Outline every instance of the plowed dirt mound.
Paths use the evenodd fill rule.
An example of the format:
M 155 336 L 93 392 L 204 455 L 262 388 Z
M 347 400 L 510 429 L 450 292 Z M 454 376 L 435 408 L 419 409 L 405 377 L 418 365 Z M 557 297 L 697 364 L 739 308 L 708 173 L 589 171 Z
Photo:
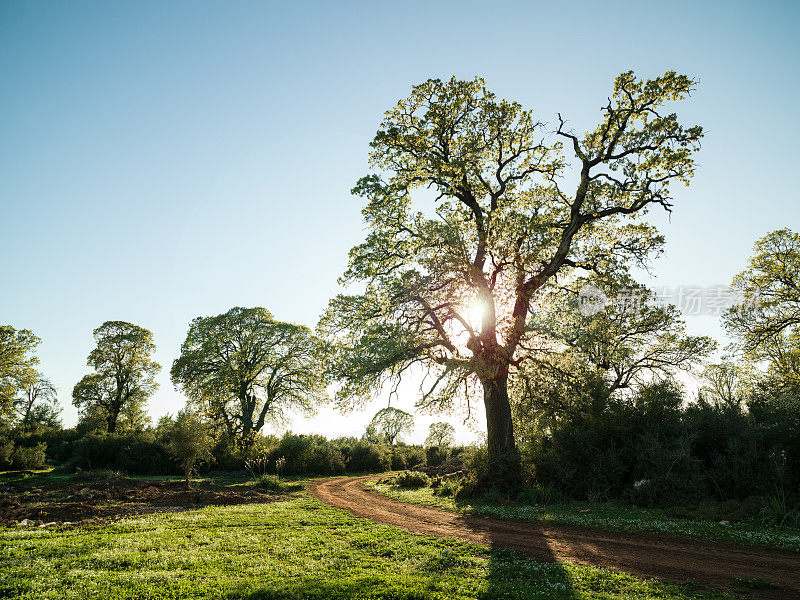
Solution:
M 211 505 L 228 505 L 276 501 L 285 495 L 256 490 L 246 485 L 219 487 L 203 483 L 195 489 L 187 490 L 184 483 L 177 481 L 153 482 L 130 480 L 104 482 L 73 482 L 41 485 L 37 487 L 11 484 L 4 484 L 0 490 L 0 525 L 12 526 L 27 520 L 36 524 L 56 524 L 92 521 L 105 522 L 129 515 L 186 510 Z

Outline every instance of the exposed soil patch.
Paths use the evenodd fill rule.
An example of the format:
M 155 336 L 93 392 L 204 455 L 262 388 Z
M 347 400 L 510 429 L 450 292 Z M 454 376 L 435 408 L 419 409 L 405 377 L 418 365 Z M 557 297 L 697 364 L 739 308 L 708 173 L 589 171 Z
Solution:
M 209 505 L 227 505 L 272 502 L 286 495 L 256 490 L 246 485 L 215 487 L 210 481 L 199 484 L 195 489 L 187 490 L 184 483 L 176 481 L 156 482 L 155 481 L 124 480 L 89 482 L 50 483 L 34 486 L 8 483 L 0 486 L 0 525 L 13 526 L 27 521 L 33 525 L 58 525 L 91 521 L 106 522 L 130 515 L 187 510 Z
M 729 543 L 700 542 L 672 535 L 658 534 L 625 534 L 567 526 L 500 520 L 461 514 L 397 501 L 363 488 L 364 481 L 376 477 L 368 476 L 309 482 L 307 490 L 325 503 L 379 523 L 400 527 L 413 533 L 445 537 L 457 537 L 489 546 L 516 550 L 542 560 L 571 562 L 599 566 L 648 578 L 652 577 L 679 582 L 692 580 L 719 584 L 730 590 L 733 580 L 758 580 L 779 586 L 780 589 L 753 590 L 744 597 L 763 598 L 800 598 L 800 554 L 785 551 L 737 546 Z

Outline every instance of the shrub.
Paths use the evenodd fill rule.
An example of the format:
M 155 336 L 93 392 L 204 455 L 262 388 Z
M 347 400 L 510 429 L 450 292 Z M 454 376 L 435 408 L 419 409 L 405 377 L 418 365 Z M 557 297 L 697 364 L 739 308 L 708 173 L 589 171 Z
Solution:
M 248 458 L 241 450 L 238 446 L 235 439 L 224 434 L 216 439 L 211 451 L 215 468 L 224 471 L 239 471 L 245 469 L 245 463 Z
M 785 499 L 788 509 L 800 502 L 800 411 L 800 397 L 794 391 L 759 389 L 748 401 L 748 409 L 713 406 L 701 400 L 684 408 L 679 389 L 674 384 L 660 382 L 642 387 L 629 398 L 615 399 L 602 398 L 596 403 L 576 403 L 548 423 L 547 430 L 527 430 L 522 451 L 528 480 L 536 487 L 553 486 L 571 498 L 598 500 L 624 498 L 644 506 L 691 507 L 710 502 L 722 503 L 774 496 Z
M 30 447 L 14 445 L 10 458 L 10 468 L 14 470 L 29 470 L 42 469 L 46 467 L 46 444 L 42 442 Z
M 448 480 L 444 480 L 438 487 L 434 489 L 434 495 L 445 497 L 455 496 L 459 487 L 459 482 L 455 480 L 450 479 Z
M 270 474 L 266 474 L 258 478 L 255 483 L 255 486 L 261 489 L 268 491 L 284 492 L 295 491 L 303 489 L 303 485 L 301 483 L 293 482 L 286 482 L 282 480 L 276 475 Z
M 691 437 L 682 436 L 672 440 L 660 438 L 653 434 L 644 436 L 638 445 L 638 463 L 634 471 L 635 482 L 632 486 L 629 495 L 634 503 L 643 506 L 663 506 L 692 505 L 709 496 L 707 482 L 703 475 L 701 462 L 691 452 Z
M 395 471 L 407 469 L 406 458 L 402 452 L 392 451 L 391 458 L 391 470 Z
M 14 442 L 11 440 L 4 440 L 0 439 L 0 468 L 7 469 L 11 467 L 12 461 L 12 457 L 14 449 Z
M 341 452 L 332 446 L 327 442 L 323 445 L 318 445 L 314 446 L 308 450 L 304 457 L 303 464 L 303 472 L 307 474 L 332 475 L 341 474 L 345 472 L 345 462 Z
M 411 488 L 427 487 L 432 482 L 426 474 L 415 471 L 404 471 L 395 478 L 395 484 L 400 487 Z
M 492 494 L 502 498 L 515 498 L 521 490 L 523 485 L 519 477 L 519 468 L 520 462 L 519 455 L 507 455 L 490 461 L 486 448 L 476 448 L 467 454 L 464 464 L 464 476 L 458 491 L 458 497 L 469 498 L 479 497 Z
M 20 444 L 18 439 L 16 440 L 8 438 L 3 435 L 0 439 L 0 469 L 17 470 L 28 470 L 43 469 L 46 465 L 46 443 L 42 442 L 36 443 L 31 443 L 31 439 L 21 438 L 26 443 Z
M 421 448 L 416 446 L 410 446 L 400 445 L 392 448 L 391 470 L 400 470 L 409 469 L 420 466 L 424 466 L 426 463 L 425 451 Z
M 352 447 L 347 467 L 347 472 L 381 472 L 389 470 L 391 465 L 391 458 L 389 450 L 386 447 L 364 441 L 359 441 Z
M 282 472 L 291 475 L 309 474 L 326 475 L 342 474 L 345 469 L 345 460 L 339 449 L 335 447 L 324 437 L 317 435 L 307 435 L 287 433 L 272 446 L 267 455 L 270 472 L 275 472 L 276 461 L 281 458 L 285 458 L 285 465 Z
M 90 434 L 73 444 L 73 455 L 70 461 L 72 467 L 86 469 L 111 469 L 133 474 L 174 474 L 179 472 L 164 443 L 155 439 L 155 435 L 145 433 L 141 434 Z
M 26 432 L 16 437 L 16 443 L 23 446 L 34 446 L 40 443 L 46 443 L 46 458 L 57 463 L 63 463 L 68 461 L 73 455 L 75 442 L 80 439 L 81 436 L 75 428 L 69 429 L 44 429 L 31 432 Z
M 768 498 L 766 504 L 762 509 L 759 514 L 761 522 L 767 524 L 775 526 L 787 526 L 795 528 L 800 527 L 800 503 L 793 505 L 782 495 L 775 494 Z
M 427 463 L 429 466 L 436 467 L 440 466 L 444 461 L 448 459 L 450 452 L 448 448 L 441 446 L 430 446 L 425 449 Z

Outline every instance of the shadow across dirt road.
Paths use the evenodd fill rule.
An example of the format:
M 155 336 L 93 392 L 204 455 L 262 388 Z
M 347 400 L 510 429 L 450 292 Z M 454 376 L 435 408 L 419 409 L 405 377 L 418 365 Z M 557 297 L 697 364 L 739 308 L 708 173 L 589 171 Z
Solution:
M 784 551 L 719 543 L 702 542 L 667 534 L 626 534 L 568 526 L 501 520 L 462 514 L 396 501 L 366 489 L 363 484 L 376 476 L 365 476 L 313 481 L 308 484 L 308 492 L 325 503 L 379 523 L 395 526 L 417 534 L 460 538 L 489 547 L 493 551 L 492 585 L 503 585 L 502 551 L 514 550 L 544 562 L 566 562 L 598 566 L 643 577 L 678 582 L 695 581 L 718 584 L 729 588 L 733 580 L 760 581 L 777 586 L 781 589 L 753 590 L 751 597 L 778 598 L 800 598 L 800 554 Z

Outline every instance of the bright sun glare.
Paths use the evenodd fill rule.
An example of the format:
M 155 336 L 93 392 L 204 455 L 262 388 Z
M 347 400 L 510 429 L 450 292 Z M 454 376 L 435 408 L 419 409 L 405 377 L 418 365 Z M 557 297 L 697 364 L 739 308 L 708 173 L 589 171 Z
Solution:
M 485 304 L 482 300 L 476 298 L 469 302 L 469 303 L 466 307 L 466 319 L 474 329 L 479 329 L 482 324 L 483 318 L 486 313 L 487 308 Z

